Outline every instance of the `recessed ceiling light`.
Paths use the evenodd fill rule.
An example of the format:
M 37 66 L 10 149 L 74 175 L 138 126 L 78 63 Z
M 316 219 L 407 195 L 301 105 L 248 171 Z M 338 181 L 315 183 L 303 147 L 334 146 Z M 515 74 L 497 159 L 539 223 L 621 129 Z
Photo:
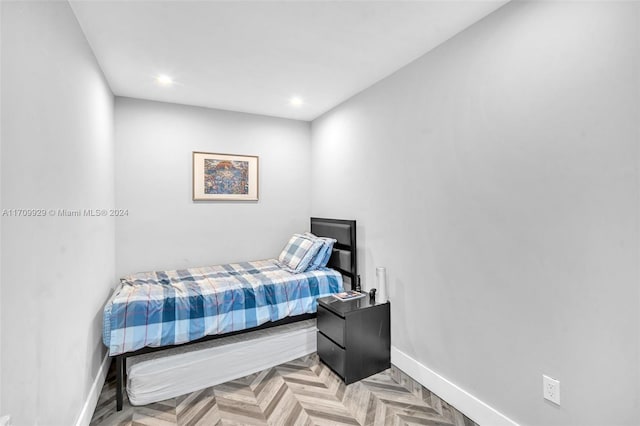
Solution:
M 173 80 L 170 76 L 163 74 L 161 74 L 156 77 L 156 81 L 158 85 L 165 86 L 169 86 L 173 84 Z
M 302 98 L 298 96 L 293 96 L 290 100 L 290 104 L 297 107 L 303 105 L 303 103 L 304 103 Z

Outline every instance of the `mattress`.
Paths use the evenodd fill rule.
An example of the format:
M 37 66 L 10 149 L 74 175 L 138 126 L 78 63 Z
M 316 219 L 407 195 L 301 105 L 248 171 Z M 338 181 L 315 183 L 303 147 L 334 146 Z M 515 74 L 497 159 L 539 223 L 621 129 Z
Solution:
M 318 298 L 342 291 L 342 277 L 339 272 L 326 268 L 295 274 L 281 267 L 275 259 L 178 270 L 149 272 L 134 274 L 123 278 L 120 286 L 106 305 L 103 312 L 103 340 L 111 356 L 134 351 L 146 347 L 159 347 L 175 345 L 197 340 L 208 335 L 222 334 L 255 327 L 270 321 L 276 321 L 286 317 L 316 312 Z
M 175 397 L 239 378 L 277 365 L 311 353 L 316 352 L 316 320 L 312 319 L 271 328 L 222 338 L 206 342 L 131 357 L 127 359 L 127 391 L 131 405 L 143 405 Z

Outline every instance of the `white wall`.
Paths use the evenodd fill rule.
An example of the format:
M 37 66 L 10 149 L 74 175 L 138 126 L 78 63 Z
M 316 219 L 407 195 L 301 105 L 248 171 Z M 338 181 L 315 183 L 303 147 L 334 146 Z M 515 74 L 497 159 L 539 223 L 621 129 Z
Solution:
M 1 103 L 2 141 L 1 188 L 3 209 L 73 209 L 108 208 L 114 206 L 113 97 L 69 5 L 65 2 L 2 2 Z M 105 352 L 101 341 L 102 309 L 114 282 L 114 220 L 110 218 L 80 217 L 6 217 L 2 218 L 1 301 L 2 318 L 1 369 L 3 385 L 1 398 L 3 414 L 11 414 L 14 425 L 72 425 L 78 417 Z
M 308 229 L 310 208 L 310 125 L 304 122 L 202 108 L 116 97 L 115 119 L 116 127 L 116 181 L 117 207 L 129 210 L 129 216 L 116 220 L 116 271 L 118 276 L 143 270 L 170 269 L 276 257 L 292 233 Z M 255 155 L 259 156 L 259 202 L 192 202 L 192 151 Z
M 388 267 L 392 305 L 392 345 L 519 423 L 531 425 L 626 425 L 639 424 L 639 371 L 638 208 L 639 12 L 638 2 L 512 2 L 405 68 L 312 122 L 312 215 L 357 218 L 359 225 L 360 268 L 366 287 L 375 287 L 375 266 Z M 561 381 L 561 407 L 542 401 L 541 375 L 545 373 Z

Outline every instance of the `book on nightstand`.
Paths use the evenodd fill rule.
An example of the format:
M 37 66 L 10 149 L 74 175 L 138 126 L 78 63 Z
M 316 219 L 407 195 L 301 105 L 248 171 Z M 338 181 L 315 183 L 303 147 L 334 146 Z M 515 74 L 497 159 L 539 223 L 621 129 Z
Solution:
M 349 291 L 333 294 L 333 296 L 337 299 L 341 301 L 345 301 L 352 300 L 364 297 L 367 294 L 359 292 L 350 290 Z

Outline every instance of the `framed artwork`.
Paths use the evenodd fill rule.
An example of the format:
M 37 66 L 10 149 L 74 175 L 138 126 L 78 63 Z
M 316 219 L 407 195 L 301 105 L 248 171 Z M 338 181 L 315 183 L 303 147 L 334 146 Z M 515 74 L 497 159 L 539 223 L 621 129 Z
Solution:
M 193 152 L 193 201 L 258 201 L 258 156 L 252 156 L 199 152 Z

